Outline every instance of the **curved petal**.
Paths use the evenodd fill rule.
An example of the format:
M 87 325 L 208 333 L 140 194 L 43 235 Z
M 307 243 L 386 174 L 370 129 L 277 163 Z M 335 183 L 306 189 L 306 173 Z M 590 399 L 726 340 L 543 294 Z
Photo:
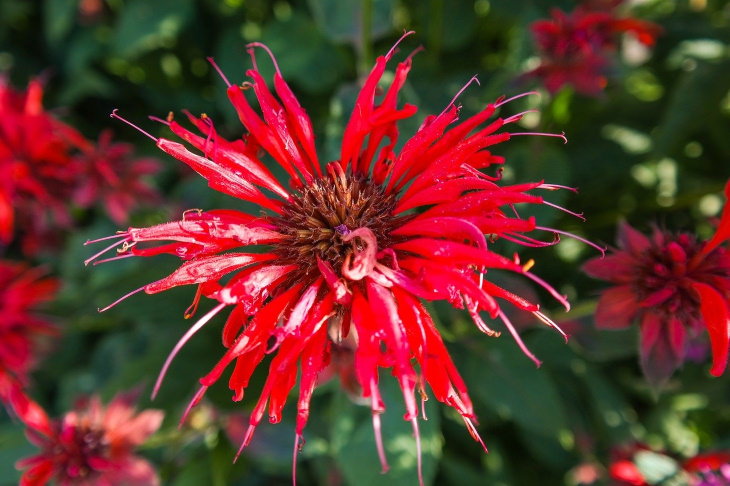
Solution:
M 617 236 L 620 247 L 632 253 L 640 253 L 649 248 L 651 244 L 650 239 L 645 235 L 634 228 L 624 221 L 619 224 L 618 231 L 618 236 Z
M 728 356 L 730 349 L 730 307 L 726 298 L 711 286 L 700 282 L 694 282 L 692 285 L 699 296 L 700 300 L 700 312 L 709 334 L 713 358 L 710 373 L 715 376 L 719 376 L 723 374 L 728 362 Z
M 683 356 L 675 355 L 670 334 L 670 322 L 653 313 L 647 313 L 642 320 L 640 336 L 640 362 L 642 370 L 649 383 L 655 388 L 660 388 L 683 362 Z
M 633 275 L 636 268 L 636 263 L 631 255 L 626 252 L 619 251 L 615 253 L 601 258 L 601 256 L 590 259 L 582 266 L 582 270 L 591 277 L 615 283 L 628 283 L 633 279 Z
M 639 308 L 639 304 L 636 298 L 636 293 L 628 286 L 620 286 L 606 289 L 600 297 L 595 314 L 595 320 L 597 328 L 610 329 L 619 329 L 628 327 L 635 316 Z

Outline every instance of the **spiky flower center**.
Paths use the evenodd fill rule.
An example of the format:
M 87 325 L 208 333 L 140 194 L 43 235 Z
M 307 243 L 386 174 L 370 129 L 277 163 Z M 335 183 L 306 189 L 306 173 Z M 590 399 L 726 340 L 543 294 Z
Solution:
M 699 303 L 696 293 L 692 287 L 692 282 L 712 283 L 715 276 L 725 277 L 718 258 L 719 252 L 714 252 L 701 259 L 696 258 L 701 248 L 701 244 L 689 234 L 667 236 L 663 244 L 655 244 L 646 250 L 643 264 L 639 266 L 634 288 L 642 302 L 647 298 L 652 305 L 658 305 L 672 313 L 696 313 Z
M 362 242 L 357 238 L 347 241 L 345 235 L 359 228 L 368 228 L 376 237 L 379 249 L 387 248 L 397 239 L 390 233 L 404 221 L 402 217 L 394 217 L 395 197 L 385 193 L 382 187 L 365 176 L 346 174 L 340 170 L 333 171 L 297 192 L 285 206 L 282 215 L 273 221 L 285 238 L 274 247 L 283 263 L 297 264 L 298 269 L 293 279 L 317 274 L 317 258 L 327 262 L 339 275 L 343 263 L 348 256 L 361 249 Z

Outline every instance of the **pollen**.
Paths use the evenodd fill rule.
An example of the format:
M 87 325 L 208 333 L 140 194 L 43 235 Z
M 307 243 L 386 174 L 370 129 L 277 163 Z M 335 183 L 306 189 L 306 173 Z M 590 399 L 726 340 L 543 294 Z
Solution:
M 379 249 L 386 248 L 396 242 L 397 238 L 391 234 L 393 230 L 403 224 L 405 217 L 393 215 L 396 201 L 392 195 L 387 195 L 381 186 L 372 182 L 368 177 L 344 172 L 337 161 L 330 165 L 327 174 L 297 192 L 285 206 L 281 216 L 275 219 L 274 223 L 284 238 L 275 245 L 275 250 L 282 261 L 298 265 L 299 269 L 291 279 L 299 279 L 312 272 L 312 278 L 317 274 L 317 257 L 328 263 L 338 272 L 347 258 L 363 244 L 358 238 L 347 241 L 346 235 L 359 228 L 368 228 L 375 235 Z

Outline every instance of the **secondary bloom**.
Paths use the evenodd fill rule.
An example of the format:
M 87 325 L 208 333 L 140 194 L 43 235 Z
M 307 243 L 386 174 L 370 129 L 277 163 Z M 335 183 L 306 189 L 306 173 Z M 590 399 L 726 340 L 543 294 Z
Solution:
M 633 34 L 643 45 L 652 46 L 660 28 L 652 23 L 628 17 L 618 17 L 613 9 L 621 2 L 610 1 L 586 2 L 578 6 L 570 14 L 553 8 L 550 19 L 538 20 L 532 24 L 531 28 L 540 57 L 540 65 L 524 76 L 539 78 L 550 92 L 556 92 L 565 85 L 572 85 L 576 91 L 589 95 L 597 95 L 605 88 L 607 81 L 606 75 L 613 62 L 612 57 L 618 46 L 620 35 L 626 32 Z
M 727 486 L 730 482 L 730 451 L 703 452 L 681 462 L 665 451 L 655 451 L 642 444 L 631 444 L 612 451 L 613 460 L 608 467 L 608 475 L 615 486 L 645 486 L 665 482 L 693 486 Z M 657 483 L 655 464 L 663 463 L 665 477 Z
M 131 208 L 142 202 L 155 202 L 158 195 L 143 179 L 158 170 L 157 162 L 148 158 L 133 159 L 131 145 L 111 142 L 111 132 L 103 132 L 97 146 L 87 140 L 75 129 L 52 116 L 42 105 L 43 87 L 39 80 L 30 81 L 26 91 L 14 91 L 5 78 L 0 77 L 0 244 L 5 245 L 16 239 L 20 241 L 22 251 L 27 255 L 33 255 L 43 248 L 53 246 L 63 230 L 70 228 L 73 222 L 70 212 L 71 202 L 87 209 L 101 201 L 112 219 L 119 224 L 126 223 Z
M 124 143 L 113 143 L 111 130 L 105 130 L 100 136 L 96 145 L 89 145 L 76 158 L 78 167 L 77 182 L 72 197 L 77 205 L 88 208 L 102 201 L 110 218 L 119 225 L 128 222 L 130 210 L 142 202 L 151 203 L 159 201 L 159 193 L 145 181 L 146 177 L 158 172 L 160 168 L 158 161 L 151 158 L 134 158 L 132 145 Z
M 721 245 L 730 238 L 730 205 L 726 204 L 716 234 L 706 242 L 698 241 L 695 236 L 687 233 L 674 234 L 655 228 L 650 238 L 625 223 L 620 224 L 618 235 L 618 248 L 604 259 L 591 259 L 583 268 L 591 276 L 611 282 L 617 286 L 604 291 L 599 301 L 595 316 L 596 325 L 602 328 L 613 329 L 626 328 L 636 321 L 640 327 L 640 363 L 645 376 L 654 385 L 661 385 L 684 362 L 689 342 L 705 329 L 708 333 L 713 357 L 710 373 L 716 376 L 722 375 L 727 365 L 730 336 L 730 250 Z M 730 199 L 730 181 L 724 191 Z
M 533 231 L 559 232 L 538 226 L 533 217 L 521 217 L 514 205 L 550 204 L 534 191 L 558 189 L 542 182 L 506 185 L 481 170 L 504 163 L 489 147 L 523 134 L 504 130 L 522 115 L 492 119 L 496 111 L 509 100 L 502 99 L 458 123 L 459 108 L 453 101 L 440 113 L 427 117 L 416 134 L 397 151 L 398 121 L 415 115 L 415 105 L 398 105 L 398 95 L 412 66 L 410 56 L 396 66 L 392 83 L 380 93 L 378 85 L 396 48 L 379 58 L 363 85 L 343 135 L 340 159 L 322 166 L 318 160 L 311 121 L 284 80 L 268 48 L 255 42 L 248 47 L 254 63 L 243 86 L 228 84 L 227 94 L 249 134 L 231 142 L 220 137 L 209 117 L 186 116 L 200 136 L 169 117 L 165 122 L 171 131 L 201 152 L 195 153 L 176 141 L 153 137 L 159 148 L 195 169 L 215 190 L 260 205 L 261 213 L 253 215 L 236 210 L 187 211 L 181 220 L 147 228 L 132 228 L 105 239 L 114 240 L 108 248 L 88 259 L 87 264 L 118 246 L 115 259 L 171 253 L 184 261 L 176 272 L 133 292 L 157 293 L 181 285 L 198 285 L 195 302 L 185 315 L 192 314 L 202 294 L 219 303 L 187 331 L 165 362 L 154 393 L 177 352 L 194 334 L 227 306 L 233 307 L 223 329 L 224 356 L 203 379 L 192 407 L 233 363 L 229 384 L 234 400 L 242 400 L 253 373 L 267 354 L 273 355 L 265 384 L 251 415 L 241 448 L 247 445 L 267 411 L 270 423 L 279 422 L 287 398 L 299 378 L 295 450 L 299 448 L 319 374 L 333 358 L 333 345 L 349 336 L 354 345 L 354 369 L 358 387 L 347 385 L 370 404 L 378 449 L 384 470 L 387 466 L 380 436 L 380 415 L 385 409 L 379 392 L 380 369 L 389 369 L 399 384 L 419 450 L 417 391 L 425 400 L 427 384 L 436 398 L 459 411 L 475 440 L 474 412 L 467 390 L 423 301 L 440 299 L 467 310 L 480 330 L 489 335 L 499 335 L 484 322 L 480 310 L 501 321 L 526 353 L 535 360 L 501 309 L 500 302 L 507 302 L 556 327 L 534 304 L 489 281 L 487 270 L 511 271 L 535 280 L 567 307 L 566 299 L 529 271 L 533 263 L 505 257 L 490 248 L 499 238 L 531 246 L 553 245 L 527 235 Z M 258 70 L 254 49 L 265 49 L 274 64 L 273 93 Z M 259 158 L 265 151 L 289 176 L 288 189 Z M 245 91 L 258 101 L 258 111 L 251 105 Z
M 60 420 L 51 420 L 42 408 L 26 397 L 19 397 L 15 405 L 18 415 L 27 427 L 26 433 L 29 440 L 41 449 L 40 454 L 18 461 L 16 467 L 25 470 L 21 479 L 21 486 L 42 486 L 52 481 L 58 485 L 95 486 L 124 486 L 128 485 L 151 486 L 159 484 L 159 479 L 152 465 L 146 460 L 134 454 L 134 450 L 160 427 L 165 414 L 158 410 L 145 410 L 137 414 L 133 405 L 136 393 L 119 394 L 105 407 L 97 396 L 81 401 Z
M 691 486 L 725 486 L 730 484 L 730 451 L 725 451 L 707 452 L 688 459 L 683 465 L 683 469 L 689 473 Z
M 55 230 L 68 227 L 73 223 L 68 210 L 68 200 L 75 175 L 71 149 L 84 147 L 88 142 L 73 128 L 57 120 L 44 110 L 42 103 L 43 88 L 39 80 L 30 81 L 26 92 L 14 91 L 5 78 L 0 77 L 0 244 L 7 244 L 14 239 L 16 233 L 20 233 L 23 251 L 27 254 L 33 254 L 53 239 Z
M 36 313 L 36 307 L 53 298 L 58 287 L 57 280 L 43 276 L 44 272 L 39 268 L 33 268 L 21 263 L 0 260 L 0 400 L 7 405 L 14 388 L 27 385 L 29 375 L 36 363 L 42 337 L 57 332 L 54 325 Z

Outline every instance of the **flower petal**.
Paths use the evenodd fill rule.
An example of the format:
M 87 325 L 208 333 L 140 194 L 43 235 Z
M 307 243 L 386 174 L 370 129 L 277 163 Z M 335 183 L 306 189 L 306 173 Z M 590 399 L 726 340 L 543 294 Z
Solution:
M 713 355 L 712 366 L 710 373 L 715 376 L 722 376 L 727 365 L 730 348 L 730 309 L 726 298 L 711 286 L 700 282 L 694 282 L 692 285 L 699 297 L 700 301 L 700 312 L 709 335 Z
M 636 299 L 636 292 L 629 286 L 625 285 L 607 289 L 603 292 L 599 300 L 595 315 L 595 320 L 597 328 L 610 329 L 619 329 L 628 327 L 639 310 L 639 304 Z
M 632 227 L 627 222 L 623 221 L 619 224 L 618 235 L 619 246 L 631 253 L 638 254 L 649 248 L 651 244 L 649 238 L 642 233 Z
M 657 389 L 662 386 L 683 362 L 683 356 L 675 354 L 671 340 L 671 333 L 669 320 L 664 319 L 655 313 L 646 313 L 642 320 L 640 332 L 640 362 L 642 370 L 650 385 Z

